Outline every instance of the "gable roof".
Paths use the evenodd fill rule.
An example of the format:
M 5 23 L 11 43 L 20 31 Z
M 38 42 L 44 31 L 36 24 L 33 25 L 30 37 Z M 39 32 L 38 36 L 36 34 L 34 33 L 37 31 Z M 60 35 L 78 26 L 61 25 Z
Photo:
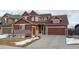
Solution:
M 10 18 L 14 18 L 19 19 L 20 15 L 14 15 L 7 13 L 5 14 L 1 17 L 1 19 L 5 17 Z
M 34 11 L 32 10 L 30 13 L 30 15 L 39 15 Z
M 1 23 L 0 26 L 5 26 L 3 27 L 10 26 L 12 25 L 12 21 L 11 23 L 7 23 L 9 22 L 11 21 L 6 22 L 5 24 L 4 19 L 5 17 L 9 20 L 15 21 L 13 20 L 17 19 L 18 20 L 20 16 L 21 15 L 14 15 L 7 13 L 6 13 L 1 17 L 0 22 Z
M 22 24 L 31 23 L 31 22 L 22 18 L 20 19 L 13 24 Z
M 6 13 L 1 17 L 12 17 L 12 14 Z
M 29 13 L 25 11 L 21 16 L 29 16 Z

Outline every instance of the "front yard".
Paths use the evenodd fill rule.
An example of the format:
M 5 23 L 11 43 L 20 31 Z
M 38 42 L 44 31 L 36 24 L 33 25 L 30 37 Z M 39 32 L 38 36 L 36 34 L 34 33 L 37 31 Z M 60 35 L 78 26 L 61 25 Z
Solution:
M 79 44 L 79 36 L 77 35 L 70 35 L 72 36 L 67 36 L 66 39 L 66 44 Z
M 27 37 L 25 38 L 8 38 L 0 39 L 0 45 L 6 45 L 10 46 L 23 47 L 29 45 L 38 39 L 40 38 L 36 37 L 38 38 L 33 37 L 35 38 Z
M 14 45 L 16 44 L 11 42 L 16 42 L 21 41 L 27 39 L 25 38 L 2 38 L 4 39 L 0 39 L 0 45 L 5 45 L 16 46 Z M 29 38 L 31 37 L 26 37 Z

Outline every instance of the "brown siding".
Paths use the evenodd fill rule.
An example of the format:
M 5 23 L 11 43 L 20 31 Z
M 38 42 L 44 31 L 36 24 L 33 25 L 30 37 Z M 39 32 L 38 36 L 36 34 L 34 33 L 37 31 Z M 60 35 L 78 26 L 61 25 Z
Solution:
M 25 29 L 27 30 L 31 30 L 32 28 L 32 26 L 30 25 L 25 25 Z
M 14 24 L 23 24 L 28 23 L 26 20 L 22 19 L 21 19 Z
M 19 29 L 19 25 L 14 25 L 14 30 L 18 30 Z
M 48 28 L 48 35 L 65 35 L 65 28 Z
M 25 11 L 22 15 L 23 16 L 29 16 L 28 12 Z
M 30 25 L 25 25 L 25 28 L 26 36 L 31 36 L 32 32 L 32 26 Z

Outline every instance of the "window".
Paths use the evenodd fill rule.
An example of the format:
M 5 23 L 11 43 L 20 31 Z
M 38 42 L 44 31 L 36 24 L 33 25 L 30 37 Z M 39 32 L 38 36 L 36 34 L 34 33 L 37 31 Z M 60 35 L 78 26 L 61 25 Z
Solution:
M 32 21 L 36 20 L 35 19 L 34 15 L 32 18 Z
M 7 22 L 7 18 L 4 18 L 5 22 L 6 24 Z
M 44 21 L 47 21 L 48 17 L 44 17 Z
M 32 19 L 32 21 L 38 21 L 38 17 L 37 16 L 33 16 Z
M 23 24 L 19 26 L 20 31 L 21 30 L 25 30 L 25 25 Z
M 60 20 L 58 19 L 53 19 L 53 23 L 60 23 Z
M 38 17 L 35 17 L 35 21 L 38 21 Z
M 29 16 L 24 16 L 25 21 L 28 17 Z

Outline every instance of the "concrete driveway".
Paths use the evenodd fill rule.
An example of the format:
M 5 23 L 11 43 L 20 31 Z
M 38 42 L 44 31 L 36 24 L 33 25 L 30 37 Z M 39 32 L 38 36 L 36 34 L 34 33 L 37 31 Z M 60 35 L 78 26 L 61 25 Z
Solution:
M 66 37 L 62 35 L 41 35 L 41 39 L 38 40 L 30 45 L 24 48 L 33 49 L 74 49 L 79 48 L 79 45 L 66 45 L 65 43 L 65 39 Z

